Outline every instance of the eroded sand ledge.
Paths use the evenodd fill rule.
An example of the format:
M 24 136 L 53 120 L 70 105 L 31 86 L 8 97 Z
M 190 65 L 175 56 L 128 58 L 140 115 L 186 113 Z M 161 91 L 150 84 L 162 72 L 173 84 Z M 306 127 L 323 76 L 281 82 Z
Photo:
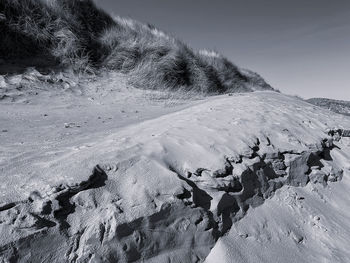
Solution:
M 80 262 L 158 260 L 163 261 L 168 258 L 176 262 L 190 262 L 203 261 L 219 238 L 229 231 L 235 221 L 242 219 L 248 210 L 261 205 L 279 189 L 285 186 L 302 187 L 311 184 L 327 185 L 342 179 L 344 169 L 348 169 L 349 153 L 342 148 L 345 139 L 330 133 L 329 129 L 350 127 L 350 121 L 344 117 L 323 111 L 297 99 L 269 92 L 232 96 L 222 96 L 196 106 L 152 120 L 125 128 L 93 144 L 93 146 L 76 153 L 69 153 L 56 163 L 52 163 L 45 171 L 52 176 L 65 174 L 76 175 L 76 183 L 64 182 L 60 185 L 33 192 L 27 200 L 3 204 L 0 210 L 0 226 L 2 238 L 1 256 L 6 260 L 61 262 L 67 261 Z

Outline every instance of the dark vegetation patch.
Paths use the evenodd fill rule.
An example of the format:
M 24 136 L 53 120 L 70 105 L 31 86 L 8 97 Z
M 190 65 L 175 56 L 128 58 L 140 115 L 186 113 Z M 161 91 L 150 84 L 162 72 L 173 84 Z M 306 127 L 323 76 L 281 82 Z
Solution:
M 94 73 L 111 70 L 127 74 L 130 83 L 136 87 L 146 89 L 168 89 L 172 90 L 183 89 L 212 94 L 251 91 L 256 88 L 272 90 L 271 86 L 266 83 L 258 74 L 245 70 L 240 69 L 224 57 L 214 52 L 195 52 L 183 43 L 150 25 L 145 25 L 129 19 L 113 18 L 97 7 L 92 0 L 0 0 L 0 29 L 2 37 L 0 44 L 0 57 L 6 62 L 17 63 L 21 65 L 29 66 L 46 67 L 58 69 L 71 68 L 80 73 Z

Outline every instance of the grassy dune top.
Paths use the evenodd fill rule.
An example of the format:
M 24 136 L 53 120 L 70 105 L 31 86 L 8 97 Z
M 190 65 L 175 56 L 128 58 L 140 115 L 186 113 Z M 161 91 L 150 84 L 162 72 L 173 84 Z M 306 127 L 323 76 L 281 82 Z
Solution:
M 3 34 L 0 44 L 0 57 L 7 61 L 15 61 L 27 65 L 24 61 L 29 61 L 36 66 L 67 68 L 72 68 L 75 72 L 92 73 L 109 70 L 117 71 L 126 74 L 130 82 L 133 86 L 145 89 L 182 89 L 201 92 L 207 94 L 218 94 L 228 92 L 241 92 L 257 90 L 272 90 L 272 87 L 268 84 L 257 74 L 248 70 L 242 70 L 220 54 L 212 51 L 194 51 L 182 42 L 170 36 L 151 25 L 142 24 L 134 20 L 111 16 L 97 7 L 92 0 L 0 0 L 0 30 Z

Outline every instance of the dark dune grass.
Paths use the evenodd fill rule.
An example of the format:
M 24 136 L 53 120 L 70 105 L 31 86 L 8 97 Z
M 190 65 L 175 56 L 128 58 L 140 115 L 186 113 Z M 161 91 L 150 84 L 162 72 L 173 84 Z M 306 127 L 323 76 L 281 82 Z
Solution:
M 113 18 L 105 12 L 97 7 L 92 0 L 0 0 L 0 29 L 2 37 L 0 44 L 0 56 L 7 61 L 19 61 L 28 60 L 35 61 L 36 66 L 46 65 L 50 67 L 71 68 L 76 72 L 93 73 L 108 70 L 118 71 L 127 75 L 130 83 L 136 87 L 146 89 L 161 89 L 197 91 L 207 94 L 218 94 L 228 92 L 237 92 L 250 91 L 254 88 L 273 90 L 258 74 L 245 70 L 241 70 L 226 58 L 214 52 L 198 52 L 194 51 L 182 42 L 170 36 L 150 25 L 145 25 L 131 19 Z

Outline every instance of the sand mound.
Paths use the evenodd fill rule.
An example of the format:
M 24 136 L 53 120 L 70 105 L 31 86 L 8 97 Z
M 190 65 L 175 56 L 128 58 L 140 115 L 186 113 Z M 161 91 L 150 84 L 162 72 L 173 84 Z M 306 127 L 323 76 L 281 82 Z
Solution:
M 328 131 L 340 123 L 350 126 L 350 122 L 344 117 L 331 115 L 327 112 L 316 110 L 308 104 L 297 99 L 274 93 L 254 93 L 244 95 L 217 97 L 187 109 L 122 129 L 116 133 L 93 143 L 89 148 L 68 152 L 58 160 L 45 165 L 39 160 L 31 165 L 36 170 L 40 170 L 41 181 L 27 199 L 17 202 L 7 202 L 1 206 L 0 216 L 2 239 L 1 255 L 4 260 L 24 260 L 57 262 L 64 261 L 128 262 L 137 261 L 162 262 L 168 260 L 175 262 L 203 262 L 214 246 L 213 254 L 217 251 L 216 242 L 222 247 L 222 238 L 236 228 L 235 224 L 245 219 L 253 211 L 265 205 L 280 190 L 294 188 L 316 189 L 321 194 L 334 184 L 340 184 L 348 169 L 349 151 L 347 138 L 333 135 Z M 310 236 L 301 236 L 295 230 L 289 235 L 295 242 L 293 246 L 297 248 L 307 242 L 313 244 Z M 51 176 L 63 179 L 60 185 L 50 186 Z M 346 247 L 338 247 L 338 255 L 347 255 Z M 330 237 L 326 242 L 337 241 L 341 236 Z M 9 192 L 15 186 L 6 185 Z M 333 226 L 335 232 L 342 226 Z M 293 209 L 298 209 L 297 205 L 292 205 Z

